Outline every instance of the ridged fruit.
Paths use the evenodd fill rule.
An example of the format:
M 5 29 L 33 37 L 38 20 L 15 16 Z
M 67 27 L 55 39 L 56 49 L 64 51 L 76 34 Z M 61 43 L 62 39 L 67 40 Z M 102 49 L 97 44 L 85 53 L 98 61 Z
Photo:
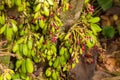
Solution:
M 21 69 L 22 73 L 26 73 L 26 64 L 25 59 L 22 63 Z
M 26 69 L 28 73 L 32 73 L 34 70 L 34 68 L 32 60 L 29 58 L 27 58 L 25 62 L 26 64 Z

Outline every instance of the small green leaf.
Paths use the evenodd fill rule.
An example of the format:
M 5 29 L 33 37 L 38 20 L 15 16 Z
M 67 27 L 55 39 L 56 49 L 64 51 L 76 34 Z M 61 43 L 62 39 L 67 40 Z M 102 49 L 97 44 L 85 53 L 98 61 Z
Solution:
M 98 17 L 93 17 L 87 21 L 91 23 L 96 23 L 100 21 L 100 18 Z
M 102 30 L 99 25 L 95 24 L 91 24 L 91 28 L 94 34 L 97 35 L 97 32 L 100 32 Z

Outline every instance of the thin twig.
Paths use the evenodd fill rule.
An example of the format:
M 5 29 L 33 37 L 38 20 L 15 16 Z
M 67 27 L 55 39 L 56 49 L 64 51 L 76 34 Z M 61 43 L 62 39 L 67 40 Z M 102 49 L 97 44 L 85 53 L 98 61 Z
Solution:
M 10 48 L 1 48 L 0 51 L 4 50 L 8 50 Z
M 0 45 L 7 42 L 8 41 L 0 41 Z
M 8 55 L 9 56 L 16 57 L 18 56 L 14 54 L 9 52 L 0 52 L 0 56 L 4 56 Z

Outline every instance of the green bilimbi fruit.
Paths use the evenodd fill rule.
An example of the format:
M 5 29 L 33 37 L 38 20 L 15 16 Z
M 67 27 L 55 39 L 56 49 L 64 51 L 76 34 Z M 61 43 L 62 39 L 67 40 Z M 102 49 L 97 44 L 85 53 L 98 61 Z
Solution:
M 39 24 L 40 28 L 42 28 L 43 29 L 45 25 L 45 22 L 43 20 L 39 20 Z
M 45 16 L 49 16 L 49 11 L 48 7 L 44 6 L 43 9 L 44 7 L 44 14 Z
M 31 54 L 33 58 L 36 54 L 34 50 L 32 50 L 31 53 Z
M 59 51 L 59 54 L 62 55 L 64 54 L 65 50 L 64 46 L 63 48 L 62 46 Z
M 0 24 L 5 24 L 5 17 L 3 13 L 1 17 L 0 15 Z
M 21 5 L 21 0 L 16 0 L 15 3 L 18 7 L 19 6 Z
M 12 23 L 12 27 L 14 32 L 17 32 L 18 30 L 18 29 L 15 23 L 13 21 Z
M 68 40 L 70 35 L 71 35 L 71 33 L 67 33 L 64 38 L 64 40 Z
M 58 75 L 60 74 L 56 71 L 53 71 L 52 76 L 53 80 L 58 80 Z
M 16 61 L 16 66 L 15 71 L 19 69 L 18 68 L 22 65 L 23 60 L 21 59 L 20 59 Z
M 51 68 L 47 68 L 49 69 L 46 69 L 45 74 L 47 77 L 51 76 L 52 70 L 51 72 Z
M 69 53 L 72 53 L 73 51 L 73 49 L 71 47 L 69 50 Z
M 11 80 L 11 75 L 8 73 L 6 73 L 5 76 L 7 80 Z
M 53 5 L 53 3 L 54 5 L 53 0 L 47 0 L 49 4 L 49 5 Z
M 26 73 L 27 69 L 26 71 L 27 68 L 26 67 L 26 61 L 24 59 L 21 66 L 21 69 L 22 73 Z
M 7 26 L 6 33 L 5 32 L 6 37 L 8 40 L 12 40 L 13 36 L 13 32 L 12 28 L 9 28 L 9 26 Z
M 5 32 L 7 25 L 6 27 L 6 23 L 0 30 L 0 34 L 4 33 L 4 30 Z
M 37 11 L 34 15 L 34 19 L 38 18 L 40 15 L 39 11 L 38 13 Z
M 51 49 L 53 52 L 54 53 L 58 52 L 57 51 L 57 49 L 55 45 L 53 45 L 52 44 Z
M 57 68 L 59 65 L 59 58 L 57 58 L 54 63 L 53 66 L 55 68 Z
M 12 80 L 15 80 L 20 79 L 20 74 L 18 73 L 14 73 L 16 74 L 12 75 Z
M 27 44 L 23 44 L 23 55 L 27 56 L 28 52 L 28 48 Z
M 19 44 L 19 51 L 22 56 L 23 53 L 23 44 Z
M 32 39 L 29 39 L 27 45 L 28 43 L 28 49 L 30 49 L 31 51 L 33 44 L 33 43 Z
M 24 10 L 25 9 L 23 5 L 19 5 L 18 8 L 19 13 L 20 12 Z
M 39 41 L 40 46 L 44 41 L 44 36 L 41 36 L 41 37 Z
M 34 68 L 32 60 L 29 58 L 27 58 L 25 62 L 26 64 L 26 69 L 28 73 L 32 73 L 34 70 Z
M 16 43 L 13 48 L 13 50 L 12 48 L 13 52 L 16 52 L 19 48 L 19 44 Z
M 41 6 L 41 4 L 38 4 L 34 9 L 35 12 L 38 12 L 40 10 Z

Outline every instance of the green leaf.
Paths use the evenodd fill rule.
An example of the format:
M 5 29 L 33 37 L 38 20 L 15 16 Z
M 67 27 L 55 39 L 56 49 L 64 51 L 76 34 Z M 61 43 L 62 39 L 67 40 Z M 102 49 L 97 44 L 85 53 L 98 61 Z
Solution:
M 53 63 L 53 67 L 56 68 L 59 66 L 59 58 L 56 58 L 55 62 Z
M 97 35 L 97 32 L 100 32 L 102 30 L 99 25 L 95 24 L 91 24 L 91 28 L 94 34 Z
M 110 8 L 112 7 L 112 0 L 97 0 L 102 9 L 105 11 Z
M 96 23 L 100 21 L 100 18 L 98 17 L 93 17 L 89 19 L 88 22 L 92 23 Z
M 115 29 L 111 26 L 104 26 L 103 29 L 102 33 L 105 37 L 110 38 L 110 39 L 114 37 L 115 33 Z
M 47 68 L 45 72 L 45 74 L 47 77 L 51 76 L 52 72 L 51 68 Z

